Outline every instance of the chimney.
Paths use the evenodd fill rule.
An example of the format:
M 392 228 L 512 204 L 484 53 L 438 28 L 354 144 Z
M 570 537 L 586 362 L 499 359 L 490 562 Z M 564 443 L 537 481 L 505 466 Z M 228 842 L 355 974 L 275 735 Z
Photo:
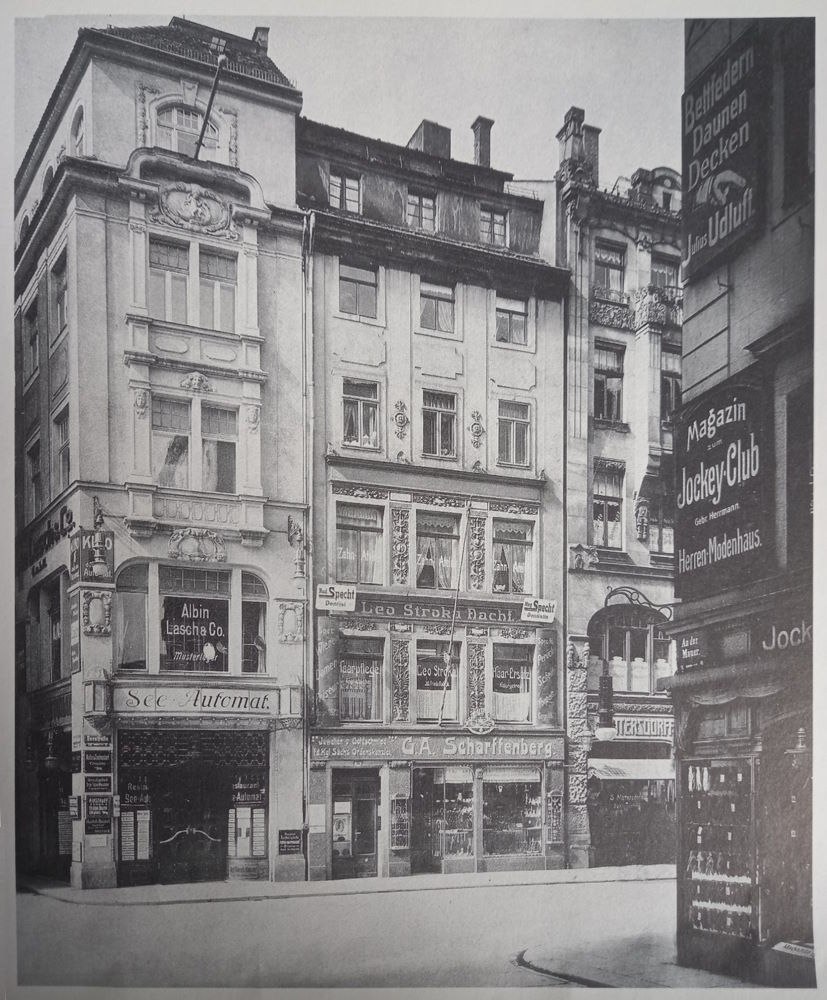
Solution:
M 599 136 L 602 129 L 589 125 L 583 125 L 584 147 L 584 151 L 586 162 L 590 164 L 592 169 L 592 179 L 596 187 L 599 186 Z
M 559 165 L 561 174 L 572 178 L 576 173 L 582 182 L 598 183 L 599 157 L 599 136 L 601 129 L 591 126 L 584 125 L 584 109 L 572 106 L 565 115 L 563 126 L 556 136 L 559 143 Z
M 479 166 L 490 167 L 490 137 L 491 129 L 494 123 L 493 120 L 486 118 L 482 116 L 478 116 L 471 126 L 474 136 L 474 163 Z
M 262 53 L 266 55 L 268 51 L 269 31 L 269 27 L 259 26 L 254 29 L 253 37 L 252 39 Z
M 428 120 L 423 120 L 407 143 L 407 148 L 421 151 L 427 154 L 449 159 L 451 154 L 451 133 L 450 129 Z

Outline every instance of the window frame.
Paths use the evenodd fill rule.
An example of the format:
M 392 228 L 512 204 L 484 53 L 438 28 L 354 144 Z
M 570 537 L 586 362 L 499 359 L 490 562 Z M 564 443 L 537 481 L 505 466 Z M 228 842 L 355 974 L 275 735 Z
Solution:
M 245 676 L 258 676 L 267 674 L 267 624 L 269 597 L 266 583 L 256 574 L 243 570 L 241 574 L 240 594 L 241 614 L 240 620 L 241 636 L 241 652 L 240 673 Z M 246 641 L 245 630 L 245 608 L 256 607 L 259 615 L 258 634 L 251 642 Z M 244 651 L 253 648 L 256 652 L 256 666 L 254 670 L 246 668 L 245 664 L 252 662 L 253 654 Z
M 596 464 L 593 471 L 592 484 L 592 516 L 591 520 L 593 544 L 599 548 L 622 552 L 625 551 L 625 505 L 624 501 L 625 485 L 625 466 L 622 470 L 611 466 Z M 609 544 L 609 508 L 610 504 L 618 506 L 619 540 L 619 545 Z M 606 485 L 610 475 L 617 477 L 617 495 L 612 494 L 605 490 L 597 491 L 598 479 L 601 474 Z M 595 510 L 599 504 L 602 508 L 603 515 L 602 520 L 603 530 L 601 539 L 596 538 L 595 517 Z
M 158 641 L 159 673 L 163 675 L 221 674 L 226 676 L 233 673 L 230 669 L 230 653 L 233 647 L 233 637 L 234 617 L 233 613 L 234 593 L 231 569 L 208 569 L 199 564 L 183 565 L 172 565 L 161 563 L 158 567 L 158 610 L 159 618 Z M 224 657 L 226 668 L 188 670 L 185 666 L 176 668 L 168 666 L 168 662 L 175 662 L 175 648 L 162 652 L 161 646 L 164 642 L 162 623 L 166 620 L 164 602 L 167 597 L 176 600 L 187 600 L 221 602 L 226 605 L 227 637 L 217 636 L 217 640 L 223 637 L 224 653 L 218 649 L 218 641 L 212 644 L 218 654 Z M 205 583 L 211 573 L 217 585 L 223 581 L 227 584 L 223 590 L 220 586 L 214 588 L 193 586 L 189 588 L 183 586 L 176 588 L 163 582 L 164 571 L 174 571 L 182 573 L 204 574 Z M 185 664 L 190 661 L 185 658 L 181 662 Z M 191 637 L 183 636 L 184 642 Z M 174 639 L 173 648 L 178 643 Z
M 357 172 L 336 166 L 331 166 L 329 171 L 328 188 L 328 203 L 331 208 L 354 215 L 362 215 L 362 176 Z M 349 207 L 353 200 L 348 197 L 348 181 L 356 185 L 356 207 Z M 336 179 L 338 188 L 338 196 L 334 202 L 334 178 Z
M 150 630 L 149 623 L 149 567 L 147 561 L 136 561 L 120 567 L 115 582 L 115 612 L 113 616 L 113 631 L 114 635 L 113 666 L 116 672 L 126 674 L 147 674 L 149 663 Z M 119 650 L 121 619 L 130 623 L 134 620 L 134 612 L 125 613 L 122 597 L 123 594 L 143 595 L 143 666 L 127 667 L 123 666 Z M 142 568 L 144 579 L 140 581 L 132 581 L 128 577 Z M 140 663 L 140 660 L 130 662 Z
M 490 584 L 489 591 L 494 594 L 529 596 L 533 595 L 535 590 L 535 536 L 537 532 L 537 519 L 523 519 L 501 515 L 496 515 L 491 518 L 490 550 L 491 560 Z M 497 556 L 496 550 L 498 546 L 508 546 L 508 556 L 512 559 L 508 569 L 509 581 L 506 587 L 495 587 Z M 514 567 L 513 554 L 511 550 L 515 545 L 525 550 L 523 589 L 516 588 L 513 583 Z M 529 537 L 526 542 L 516 538 L 507 538 L 498 534 L 498 527 L 525 526 Z
M 70 141 L 71 155 L 79 158 L 86 156 L 85 147 L 85 110 L 82 104 L 77 109 L 73 118 L 70 133 Z
M 487 693 L 491 699 L 491 716 L 498 725 L 530 725 L 534 720 L 534 707 L 536 680 L 536 644 L 532 642 L 496 641 L 491 642 L 491 675 Z M 498 714 L 498 706 L 497 693 L 502 697 L 505 692 L 496 692 L 494 689 L 496 677 L 495 673 L 498 665 L 497 653 L 498 649 L 527 650 L 526 655 L 523 660 L 516 658 L 504 660 L 508 663 L 528 663 L 528 690 L 518 694 L 527 694 L 528 707 L 524 718 L 510 718 Z
M 506 248 L 508 244 L 508 210 L 485 204 L 480 204 L 480 213 L 479 238 L 482 245 Z M 498 222 L 501 226 L 502 238 L 497 238 L 498 228 Z
M 660 418 L 662 423 L 673 425 L 675 418 L 675 414 L 679 411 L 682 404 L 682 371 L 681 356 L 679 352 L 664 350 L 663 349 L 661 355 L 660 402 Z M 676 367 L 670 368 L 664 366 L 664 362 L 667 357 L 676 358 Z
M 166 233 L 150 232 L 146 241 L 146 286 L 147 308 L 150 320 L 159 323 L 190 326 L 221 335 L 237 335 L 240 317 L 240 292 L 243 275 L 241 254 L 205 241 L 170 238 Z M 202 257 L 225 259 L 234 263 L 235 280 L 202 274 Z M 152 261 L 153 247 L 164 247 L 186 254 L 186 267 Z M 224 288 L 232 288 L 233 292 L 230 329 L 222 327 L 221 293 Z M 210 326 L 206 322 L 207 317 L 202 316 L 202 283 L 213 283 L 212 316 Z M 164 285 L 164 315 L 154 315 L 156 294 L 153 289 L 153 273 L 162 276 Z M 174 284 L 176 275 L 183 278 L 183 319 L 175 317 L 176 303 Z
M 651 258 L 650 277 L 650 284 L 654 287 L 667 289 L 678 288 L 680 279 L 680 260 L 669 255 L 653 253 Z M 670 278 L 674 280 L 656 280 L 656 275 Z
M 595 420 L 611 424 L 623 424 L 625 348 L 622 344 L 595 342 L 593 372 L 593 415 Z M 611 354 L 617 358 L 618 363 L 616 367 L 599 364 L 600 354 L 606 355 Z M 616 414 L 611 416 L 612 409 L 611 400 L 615 400 Z M 610 386 L 610 382 L 620 383 L 617 388 Z
M 183 490 L 219 495 L 223 497 L 238 495 L 241 469 L 241 430 L 240 409 L 238 405 L 223 399 L 211 399 L 208 403 L 159 387 L 152 390 L 150 404 L 150 465 L 153 481 L 160 489 Z M 187 480 L 186 485 L 160 484 L 155 465 L 156 457 L 156 440 L 161 437 L 185 437 L 188 441 Z M 234 475 L 233 489 L 228 491 L 206 488 L 205 480 L 204 445 L 206 441 L 232 442 L 235 446 Z M 156 408 L 168 403 L 188 407 L 189 426 L 185 435 L 182 428 L 169 429 L 155 426 Z M 204 431 L 203 409 L 231 412 L 235 414 L 235 435 Z
M 424 508 L 415 510 L 414 539 L 414 586 L 416 590 L 438 591 L 443 590 L 455 590 L 458 582 L 462 584 L 459 554 L 460 550 L 460 541 L 466 528 L 463 519 L 463 515 L 454 511 L 438 511 Z M 417 567 L 420 547 L 420 537 L 431 540 L 435 548 L 439 539 L 451 541 L 450 580 L 445 586 L 440 585 L 437 561 L 438 555 L 433 557 L 433 585 L 420 583 L 421 570 Z M 429 518 L 436 519 L 440 518 L 455 523 L 455 530 L 450 533 L 432 529 L 429 533 L 422 529 Z
M 437 231 L 437 197 L 435 192 L 409 187 L 407 191 L 406 206 L 406 218 L 407 224 L 410 228 L 433 233 Z M 425 200 L 430 201 L 431 221 L 430 226 L 425 224 L 424 204 Z M 412 214 L 412 200 L 415 210 Z
M 498 427 L 497 446 L 497 465 L 513 468 L 530 468 L 532 464 L 532 407 L 530 401 L 499 398 L 498 403 L 497 423 Z M 519 428 L 524 428 L 525 438 L 524 445 L 525 461 L 517 461 L 517 437 Z M 515 407 L 523 407 L 525 411 L 525 417 L 503 414 L 503 404 Z M 504 458 L 502 448 L 504 427 L 508 430 L 509 444 L 509 456 Z
M 422 387 L 422 457 L 455 461 L 459 458 L 458 435 L 459 397 L 457 392 L 446 392 L 444 390 Z M 443 420 L 436 416 L 440 414 L 450 415 L 452 419 L 451 426 L 452 450 L 447 452 L 442 448 Z M 435 450 L 431 452 L 426 450 L 427 437 L 426 426 L 426 414 L 434 414 L 434 432 Z M 442 396 L 453 400 L 453 409 L 436 407 L 427 405 L 426 400 L 429 393 L 433 396 Z
M 23 378 L 24 384 L 32 380 L 39 372 L 40 350 L 40 325 L 38 296 L 35 295 L 22 311 L 22 332 Z
M 51 341 L 55 342 L 68 327 L 68 287 L 67 254 L 65 248 L 58 257 L 51 269 L 49 277 L 50 297 L 50 303 L 52 311 L 52 331 Z
M 674 556 L 674 539 L 675 517 L 674 513 L 665 502 L 663 498 L 650 501 L 649 526 L 649 548 L 651 553 L 663 556 Z M 666 527 L 671 528 L 672 534 L 671 547 L 665 547 L 664 542 L 664 531 Z
M 238 255 L 199 245 L 197 253 L 198 260 L 199 298 L 199 306 L 198 325 L 203 328 L 225 333 L 236 333 L 238 289 Z M 204 259 L 212 259 L 232 262 L 234 274 L 232 278 L 225 276 L 204 274 Z M 212 316 L 209 324 L 205 321 L 204 310 L 204 296 L 205 286 L 212 286 Z M 223 295 L 226 290 L 231 290 L 232 300 L 228 316 L 228 325 L 225 325 L 225 315 Z
M 362 586 L 381 586 L 386 583 L 387 574 L 385 548 L 385 534 L 386 524 L 385 509 L 383 505 L 359 503 L 346 500 L 334 500 L 334 515 L 335 532 L 334 536 L 333 565 L 336 582 Z M 340 570 L 340 531 L 355 532 L 357 536 L 355 555 L 356 566 L 355 579 L 343 579 Z M 375 559 L 378 579 L 372 580 L 362 579 L 362 533 L 378 537 Z M 340 512 L 344 508 L 352 508 L 365 511 L 378 512 L 378 526 L 340 521 Z
M 616 621 L 608 617 L 601 625 L 599 640 L 592 655 L 598 656 L 601 664 L 606 664 L 613 681 L 613 689 L 617 692 L 634 695 L 653 694 L 663 694 L 657 690 L 657 682 L 661 677 L 670 676 L 674 666 L 674 640 L 663 634 L 665 621 L 652 621 L 637 625 L 624 622 L 620 616 Z M 645 660 L 648 682 L 646 689 L 633 686 L 634 670 L 635 661 L 632 656 L 632 632 L 645 633 Z M 620 658 L 610 656 L 612 631 L 623 633 L 624 656 Z M 666 659 L 656 657 L 657 643 L 665 643 L 667 652 Z M 589 685 L 590 692 L 596 690 L 595 679 L 598 674 L 593 669 Z M 669 674 L 658 670 L 659 662 L 666 662 L 669 668 Z M 624 681 L 621 687 L 620 669 L 624 671 Z M 590 628 L 589 633 L 591 639 L 595 635 Z
M 27 522 L 35 519 L 43 511 L 45 504 L 45 497 L 43 467 L 43 451 L 41 439 L 39 435 L 28 443 L 25 448 L 26 476 L 26 495 L 25 499 L 26 517 Z M 36 449 L 37 455 L 36 469 L 32 461 L 32 454 Z
M 349 319 L 373 323 L 379 322 L 379 269 L 378 265 L 366 265 L 362 262 L 356 263 L 340 257 L 338 264 L 338 305 L 337 309 L 338 315 Z M 355 310 L 349 310 L 344 307 L 342 297 L 343 285 L 352 285 L 355 289 L 355 298 L 356 306 Z M 359 293 L 360 288 L 373 288 L 373 309 L 372 314 L 368 309 L 362 310 L 361 297 Z M 372 282 L 357 274 L 343 274 L 343 268 L 355 272 L 360 272 L 364 275 L 372 275 Z
M 443 664 L 448 641 L 441 638 L 432 639 L 418 636 L 415 638 L 414 655 L 413 687 L 414 693 L 412 714 L 416 723 L 433 724 L 438 720 L 440 714 L 421 714 L 420 709 L 420 691 L 439 691 L 439 700 L 442 705 L 442 688 L 419 688 L 420 670 L 420 659 L 437 660 L 441 658 Z M 460 708 L 463 701 L 461 687 L 463 656 L 463 641 L 454 639 L 450 660 L 450 672 L 452 679 L 452 687 L 446 688 L 447 692 L 454 691 L 455 697 L 451 700 L 446 694 L 445 701 L 445 708 L 454 700 L 455 704 L 453 714 L 442 714 L 443 721 L 460 722 Z M 434 650 L 430 655 L 424 651 L 424 647 L 433 646 Z
M 165 102 L 154 110 L 153 121 L 155 142 L 158 147 L 186 156 L 192 160 L 206 113 L 197 107 L 179 100 Z M 198 157 L 203 154 L 205 159 L 213 161 L 217 159 L 221 148 L 221 129 L 211 114 Z M 197 127 L 189 129 L 178 120 L 178 112 L 183 112 L 198 119 Z M 192 152 L 188 152 L 186 148 L 181 148 L 181 136 L 192 137 Z M 160 116 L 172 112 L 173 118 L 172 123 L 160 122 Z M 162 139 L 162 129 L 171 135 L 171 144 L 167 145 Z
M 420 276 L 419 287 L 419 316 L 418 329 L 434 335 L 452 336 L 456 334 L 457 321 L 456 312 L 456 285 L 445 285 L 427 280 Z M 440 325 L 439 302 L 450 304 L 450 325 L 448 329 L 443 329 Z M 425 321 L 424 308 L 424 303 L 433 303 L 434 307 L 432 325 Z
M 53 476 L 53 497 L 58 495 L 65 491 L 71 483 L 71 433 L 69 423 L 69 407 L 67 403 L 52 416 L 53 450 L 52 472 Z
M 384 722 L 385 670 L 386 643 L 384 636 L 366 636 L 344 635 L 341 639 L 341 645 L 338 658 L 341 665 L 349 657 L 354 658 L 370 659 L 376 668 L 375 674 L 378 691 L 374 691 L 371 703 L 377 710 L 368 717 L 347 716 L 343 710 L 344 687 L 340 671 L 337 699 L 337 718 L 342 725 L 352 726 L 370 725 Z M 366 644 L 375 643 L 379 650 L 372 653 L 356 651 L 356 647 L 361 644 Z
M 625 279 L 627 263 L 627 255 L 625 246 L 609 241 L 596 238 L 595 242 L 593 260 L 593 289 L 597 297 L 620 302 L 626 302 Z M 614 254 L 620 258 L 620 262 L 597 259 L 602 252 L 608 258 Z M 612 275 L 618 275 L 617 288 L 613 287 Z
M 235 495 L 238 491 L 239 443 L 239 408 L 215 402 L 201 402 L 197 433 L 200 438 L 201 450 L 201 490 L 205 492 L 229 494 Z M 218 458 L 219 444 L 233 444 L 232 483 L 229 489 L 220 489 L 218 481 L 214 489 L 206 486 L 206 460 L 205 445 L 209 442 L 216 442 L 216 458 Z M 205 411 L 213 411 L 217 414 L 221 413 L 232 414 L 234 425 L 234 431 L 211 430 L 205 429 Z M 219 474 L 220 463 L 217 463 L 216 478 Z
M 343 447 L 374 451 L 380 450 L 380 434 L 379 430 L 380 408 L 380 383 L 357 376 L 343 375 L 342 380 L 342 433 L 341 438 Z M 373 413 L 373 421 L 375 441 L 367 444 L 362 442 L 365 415 L 372 407 Z M 355 415 L 358 440 L 354 441 L 346 439 L 346 429 L 348 425 L 347 409 L 349 404 L 355 406 Z M 347 391 L 349 386 L 357 385 L 372 388 L 376 391 L 374 397 L 361 396 Z

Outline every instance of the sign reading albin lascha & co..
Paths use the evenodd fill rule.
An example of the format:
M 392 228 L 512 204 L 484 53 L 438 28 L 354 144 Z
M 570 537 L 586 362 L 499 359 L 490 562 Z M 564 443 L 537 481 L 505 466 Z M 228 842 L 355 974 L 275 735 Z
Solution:
M 774 472 L 771 431 L 771 399 L 760 379 L 743 374 L 712 390 L 684 410 L 676 428 L 675 453 L 676 538 L 675 543 L 676 595 L 683 598 L 707 596 L 765 573 L 772 554 L 772 492 Z

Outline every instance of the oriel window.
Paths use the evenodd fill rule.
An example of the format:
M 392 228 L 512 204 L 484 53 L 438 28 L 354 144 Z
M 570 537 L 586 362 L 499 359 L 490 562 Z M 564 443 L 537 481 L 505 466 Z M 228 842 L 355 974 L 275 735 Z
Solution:
M 226 332 L 233 332 L 235 328 L 237 269 L 237 258 L 233 255 L 221 254 L 201 248 L 199 255 L 200 289 L 200 326 Z
M 338 503 L 336 517 L 336 582 L 376 584 L 382 583 L 382 526 L 383 510 L 378 507 Z
M 189 271 L 189 250 L 187 246 L 151 238 L 149 245 L 149 311 L 152 318 L 187 324 L 187 302 Z
M 201 411 L 202 465 L 202 489 L 212 492 L 236 493 L 236 444 L 238 435 L 236 410 L 223 407 L 202 405 Z
M 343 382 L 343 443 L 350 446 L 374 449 L 378 447 L 378 384 L 371 382 L 345 378 Z
M 189 487 L 189 456 L 191 425 L 190 418 L 190 406 L 188 402 L 153 396 L 152 401 L 152 468 L 154 482 L 159 486 L 185 489 Z
M 674 419 L 674 415 L 681 407 L 681 356 L 677 352 L 663 350 L 661 358 L 661 420 L 670 422 Z

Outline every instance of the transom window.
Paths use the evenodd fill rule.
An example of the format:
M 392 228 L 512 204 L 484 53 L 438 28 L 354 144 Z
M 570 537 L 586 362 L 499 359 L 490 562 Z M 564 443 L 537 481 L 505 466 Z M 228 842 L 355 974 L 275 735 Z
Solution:
M 452 286 L 445 286 L 428 282 L 421 280 L 420 285 L 420 326 L 424 329 L 434 330 L 440 332 L 453 332 L 454 326 L 454 290 Z
M 382 558 L 383 510 L 378 507 L 339 503 L 336 509 L 336 578 L 338 582 L 376 584 L 382 583 Z
M 599 242 L 595 246 L 594 271 L 594 282 L 596 289 L 610 294 L 614 293 L 618 295 L 622 294 L 624 289 L 625 269 L 625 252 L 623 248 Z
M 480 238 L 483 243 L 499 246 L 506 246 L 506 213 L 491 208 L 481 207 L 480 214 Z
M 493 520 L 493 571 L 492 590 L 496 593 L 530 594 L 532 590 L 532 552 L 533 526 L 530 522 L 516 521 Z
M 614 466 L 599 466 L 595 469 L 593 484 L 593 544 L 604 548 L 623 549 L 622 499 L 624 474 Z
M 596 418 L 619 423 L 622 419 L 623 364 L 624 354 L 623 348 L 599 345 L 595 347 L 594 364 L 594 417 Z
M 529 722 L 531 718 L 531 687 L 534 647 L 527 645 L 493 643 L 492 696 L 492 717 L 498 721 L 509 722 Z
M 340 261 L 339 270 L 339 308 L 340 312 L 366 318 L 375 319 L 377 315 L 377 272 L 375 268 L 369 268 L 353 266 Z
M 418 512 L 416 516 L 416 587 L 428 589 L 450 589 L 456 585 L 460 523 L 460 516 L 448 514 L 434 514 Z
M 174 106 L 162 109 L 158 112 L 156 120 L 156 142 L 160 147 L 178 152 L 190 157 L 194 156 L 198 139 L 203 123 L 203 115 L 195 109 L 182 106 Z M 208 158 L 218 147 L 219 131 L 213 122 L 209 122 L 202 143 L 202 150 Z
M 343 646 L 339 660 L 339 719 L 346 722 L 357 721 L 382 721 L 382 711 L 383 639 L 368 639 L 348 638 L 343 641 Z
M 360 210 L 360 177 L 353 175 L 349 175 L 341 171 L 331 169 L 330 173 L 329 196 L 331 207 L 358 214 Z
M 498 424 L 498 460 L 500 464 L 524 466 L 529 465 L 530 419 L 530 407 L 528 403 L 500 400 L 498 405 L 499 409 Z
M 430 456 L 449 457 L 456 457 L 456 395 L 426 390 L 423 393 L 423 453 Z
M 378 447 L 378 387 L 376 383 L 344 378 L 343 383 L 343 443 L 350 446 L 374 449 Z
M 657 287 L 669 288 L 673 288 L 677 287 L 679 283 L 678 276 L 678 262 L 670 258 L 657 256 L 653 255 L 651 267 L 651 284 Z
M 409 190 L 407 198 L 407 220 L 409 226 L 426 230 L 431 232 L 435 231 L 435 199 L 432 195 L 415 192 Z
M 661 357 L 661 419 L 665 421 L 672 421 L 676 412 L 681 408 L 681 355 L 676 352 L 663 350 Z
M 513 299 L 497 296 L 496 307 L 496 342 L 520 345 L 527 345 L 527 304 L 525 300 Z
M 443 642 L 418 640 L 416 652 L 416 717 L 418 721 L 433 721 L 440 718 L 451 721 L 456 721 L 458 717 L 458 668 L 460 656 L 460 643 L 454 642 L 450 657 L 448 656 L 449 642 Z

